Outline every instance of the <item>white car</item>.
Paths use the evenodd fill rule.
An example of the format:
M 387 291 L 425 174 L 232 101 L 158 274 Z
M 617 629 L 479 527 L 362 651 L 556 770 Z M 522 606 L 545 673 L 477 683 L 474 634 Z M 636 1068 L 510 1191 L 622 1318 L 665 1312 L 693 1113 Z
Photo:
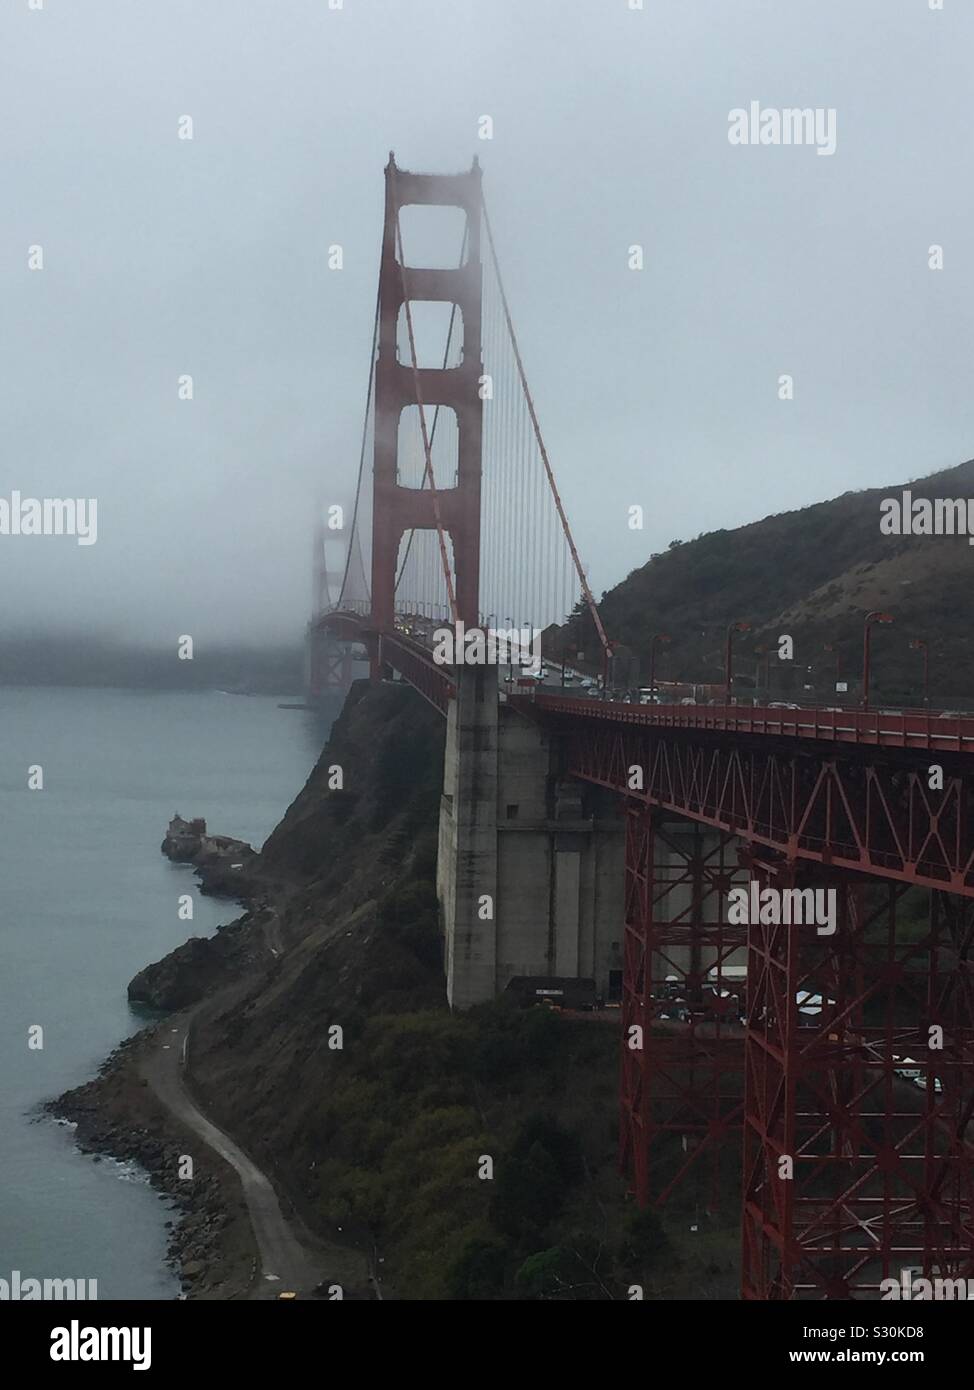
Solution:
M 823 998 L 820 994 L 807 991 L 798 991 L 796 995 L 796 1003 L 800 1014 L 810 1017 L 819 1015 L 823 1008 Z M 827 1003 L 834 1008 L 836 1001 L 830 998 Z
M 925 1091 L 928 1086 L 927 1076 L 921 1074 L 912 1078 L 914 1085 L 918 1088 Z M 938 1077 L 933 1077 L 933 1088 L 935 1094 L 941 1094 L 943 1090 L 943 1085 Z

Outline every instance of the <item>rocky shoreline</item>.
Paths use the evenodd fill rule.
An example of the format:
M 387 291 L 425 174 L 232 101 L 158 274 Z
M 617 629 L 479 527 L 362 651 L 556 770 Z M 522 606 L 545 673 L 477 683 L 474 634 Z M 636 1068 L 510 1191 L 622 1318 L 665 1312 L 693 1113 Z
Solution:
M 153 1188 L 174 1203 L 167 1244 L 167 1262 L 179 1279 L 183 1297 L 245 1297 L 253 1280 L 255 1255 L 249 1223 L 235 1174 L 209 1151 L 196 1158 L 193 1182 L 178 1177 L 180 1157 L 187 1152 L 198 1153 L 199 1146 L 155 1100 L 138 1071 L 139 1059 L 161 1025 L 155 1025 L 124 1041 L 104 1063 L 95 1079 L 45 1104 L 47 1113 L 75 1124 L 74 1141 L 83 1153 L 135 1163 L 145 1172 Z
M 219 1157 L 198 1143 L 154 1096 L 140 1068 L 153 1047 L 169 1013 L 203 997 L 236 955 L 244 952 L 252 917 L 264 914 L 276 887 L 254 871 L 260 857 L 244 841 L 206 835 L 205 821 L 182 822 L 177 815 L 171 823 L 161 849 L 173 861 L 193 863 L 202 893 L 230 898 L 248 910 L 209 938 L 193 937 L 168 956 L 138 972 L 128 987 L 129 998 L 159 1010 L 160 1018 L 118 1045 L 92 1080 L 47 1102 L 42 1109 L 51 1116 L 75 1124 L 74 1141 L 83 1153 L 137 1164 L 146 1174 L 151 1186 L 173 1203 L 166 1259 L 180 1280 L 181 1297 L 226 1299 L 246 1297 L 252 1288 L 256 1269 L 256 1249 L 237 1175 Z M 179 1177 L 180 1158 L 187 1153 L 195 1155 L 193 1181 Z M 181 826 L 192 834 L 179 834 Z

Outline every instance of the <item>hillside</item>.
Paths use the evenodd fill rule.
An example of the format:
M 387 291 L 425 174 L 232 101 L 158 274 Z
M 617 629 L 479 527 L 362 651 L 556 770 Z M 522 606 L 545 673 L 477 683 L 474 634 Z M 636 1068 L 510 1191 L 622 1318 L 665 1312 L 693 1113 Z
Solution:
M 863 616 L 871 609 L 889 610 L 895 623 L 875 633 L 873 641 L 873 689 L 876 700 L 919 705 L 922 698 L 922 659 L 908 643 L 918 637 L 929 641 L 931 704 L 952 708 L 974 697 L 974 644 L 965 617 L 971 610 L 974 551 L 964 536 L 889 536 L 880 533 L 880 502 L 909 488 L 915 497 L 965 498 L 974 495 L 974 460 L 922 479 L 844 495 L 833 500 L 672 545 L 604 594 L 599 607 L 609 635 L 634 650 L 645 680 L 652 634 L 662 632 L 672 637 L 658 658 L 658 678 L 722 683 L 727 623 L 741 619 L 753 628 L 735 641 L 735 667 L 741 677 L 739 696 L 753 686 L 761 645 L 775 649 L 781 633 L 795 639 L 795 661 L 789 666 L 771 660 L 771 693 L 832 702 L 835 656 L 822 650 L 826 643 L 838 643 L 842 674 L 857 682 L 861 674 Z M 596 650 L 589 623 L 582 642 L 587 653 Z
M 238 922 L 140 972 L 134 987 L 162 1008 L 194 1009 L 186 1085 L 205 1113 L 248 1151 L 323 1250 L 344 1247 L 380 1278 L 385 1299 L 626 1299 L 634 1282 L 651 1298 L 735 1297 L 739 1210 L 731 1176 L 726 1211 L 707 1215 L 690 1185 L 661 1219 L 636 1210 L 617 1168 L 619 1023 L 558 1016 L 499 1000 L 459 1015 L 447 1009 L 434 882 L 445 723 L 411 688 L 387 683 L 355 686 L 314 771 L 240 885 L 251 907 Z M 59 1112 L 84 1121 L 83 1140 L 146 1161 L 169 1192 L 165 1156 L 178 1147 L 164 1119 L 145 1109 L 133 1068 L 152 1046 L 151 1033 L 119 1052 L 104 1076 L 58 1103 Z M 238 1286 L 245 1233 L 235 1229 L 229 1270 L 223 1227 L 215 1249 L 195 1237 L 174 1247 L 191 1255 L 195 1298 Z M 137 1105 L 137 1145 L 121 1130 Z M 370 1296 L 363 1276 L 350 1285 L 348 1297 Z M 198 1218 L 213 1227 L 213 1198 Z M 340 1027 L 341 1048 L 328 1045 Z
M 409 1299 L 624 1298 L 631 1282 L 643 1283 L 649 1296 L 734 1296 L 737 1209 L 698 1232 L 697 1250 L 684 1248 L 684 1213 L 674 1208 L 672 1237 L 653 1216 L 636 1212 L 617 1171 L 618 1027 L 516 1009 L 504 1000 L 455 1016 L 446 1007 L 434 884 L 437 810 L 442 776 L 443 723 L 411 689 L 387 685 L 354 693 L 310 779 L 263 850 L 264 870 L 296 885 L 281 924 L 282 959 L 204 1007 L 195 1030 L 193 1075 L 198 1094 L 232 1132 L 250 1135 L 252 1151 L 279 1179 L 310 1229 L 330 1240 L 350 1240 L 380 1264 L 386 1297 Z M 328 1048 L 328 1029 L 337 1023 L 343 1031 L 342 1050 Z M 342 793 L 327 790 L 329 772 L 343 769 Z M 479 1177 L 482 1155 L 493 1159 L 493 1179 Z

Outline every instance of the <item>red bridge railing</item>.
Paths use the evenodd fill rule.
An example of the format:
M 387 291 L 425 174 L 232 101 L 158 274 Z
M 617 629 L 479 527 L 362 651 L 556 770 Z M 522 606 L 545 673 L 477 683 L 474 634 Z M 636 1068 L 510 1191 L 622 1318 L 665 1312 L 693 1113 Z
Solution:
M 650 728 L 701 731 L 814 740 L 894 748 L 910 748 L 932 752 L 974 753 L 974 715 L 940 714 L 933 711 L 902 711 L 888 712 L 810 707 L 788 708 L 729 705 L 686 706 L 678 705 L 641 705 L 549 693 L 540 688 L 528 696 L 514 696 L 514 701 L 580 720 Z

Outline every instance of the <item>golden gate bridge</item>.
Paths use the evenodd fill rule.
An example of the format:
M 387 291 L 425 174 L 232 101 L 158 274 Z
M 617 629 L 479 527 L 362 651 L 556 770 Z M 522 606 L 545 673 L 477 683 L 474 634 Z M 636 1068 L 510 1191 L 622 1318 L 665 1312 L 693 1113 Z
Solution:
M 562 775 L 610 794 L 626 827 L 620 1058 L 620 1160 L 640 1205 L 664 1205 L 689 1183 L 715 1207 L 740 1183 L 742 1297 L 749 1299 L 868 1299 L 905 1268 L 945 1277 L 974 1276 L 974 1155 L 969 1136 L 974 1094 L 974 718 L 923 711 L 744 706 L 731 701 L 699 707 L 584 699 L 539 685 L 526 692 L 479 683 L 475 699 L 498 700 L 545 734 Z M 370 368 L 355 494 L 337 595 L 319 582 L 310 638 L 312 694 L 346 690 L 356 652 L 367 652 L 373 680 L 397 674 L 456 725 L 466 673 L 432 660 L 432 632 L 439 626 L 548 628 L 563 624 L 579 605 L 593 625 L 606 673 L 613 652 L 576 548 L 541 429 L 501 272 L 478 165 L 452 175 L 407 172 L 390 155 Z M 729 910 L 731 889 L 744 882 L 779 891 L 810 886 L 835 892 L 838 928 L 829 936 L 759 919 L 740 926 Z M 459 210 L 463 229 L 452 263 L 428 265 L 405 229 L 415 209 Z M 747 965 L 740 1015 L 695 1009 L 705 992 L 717 1001 L 740 989 L 741 958 Z M 906 920 L 904 897 L 924 889 L 925 921 Z M 923 1083 L 910 1089 L 900 1074 L 907 1053 Z M 433 351 L 421 329 L 438 314 L 442 331 Z M 678 1024 L 671 1019 L 674 989 L 690 1006 Z M 598 488 L 603 459 L 592 459 L 587 484 Z

